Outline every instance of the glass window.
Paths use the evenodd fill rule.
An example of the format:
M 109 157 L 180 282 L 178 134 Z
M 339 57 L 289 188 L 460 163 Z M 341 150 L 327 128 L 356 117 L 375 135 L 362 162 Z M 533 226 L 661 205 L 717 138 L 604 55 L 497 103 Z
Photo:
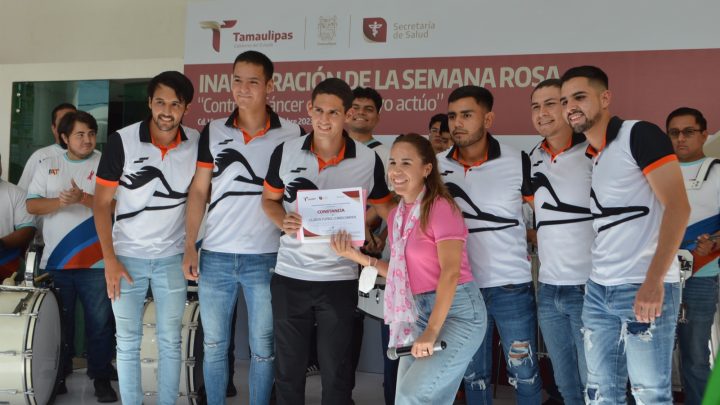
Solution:
M 97 149 L 102 151 L 107 139 L 107 134 L 147 117 L 148 112 L 146 93 L 146 88 L 150 79 L 131 79 L 127 80 L 100 80 L 37 82 L 13 82 L 13 94 L 10 139 L 9 174 L 9 181 L 15 183 L 20 177 L 26 161 L 35 150 L 55 142 L 50 128 L 51 112 L 56 105 L 65 102 L 73 103 L 77 108 L 93 115 L 98 123 Z

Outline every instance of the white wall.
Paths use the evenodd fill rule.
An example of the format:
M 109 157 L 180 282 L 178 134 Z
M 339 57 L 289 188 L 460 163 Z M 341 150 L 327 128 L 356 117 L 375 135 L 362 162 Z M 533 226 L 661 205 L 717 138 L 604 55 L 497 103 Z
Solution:
M 12 83 L 19 81 L 43 81 L 147 78 L 165 70 L 183 70 L 186 4 L 189 0 L 124 0 L 120 1 L 102 0 L 23 0 L 19 1 L 3 1 L 0 20 L 0 152 L 2 159 L 3 178 L 7 179 L 8 171 L 11 116 Z
M 151 77 L 164 70 L 183 70 L 182 56 L 177 58 L 149 59 L 133 59 L 109 61 L 29 64 L 10 64 L 0 65 L 0 153 L 3 157 L 2 162 L 3 179 L 7 179 L 8 172 L 12 99 L 12 83 L 19 81 L 47 81 L 109 79 L 144 78 Z
M 224 1 L 202 0 L 8 0 L 3 2 L 0 17 L 0 153 L 6 158 L 2 160 L 3 176 L 7 178 L 12 91 L 12 82 L 19 81 L 118 79 L 151 77 L 161 71 L 171 69 L 182 70 L 185 42 L 187 3 L 204 3 L 221 6 Z M 477 15 L 477 24 L 499 31 L 506 22 L 520 19 L 543 20 L 549 23 L 547 31 L 537 30 L 543 39 L 552 38 L 546 50 L 559 49 L 565 50 L 614 49 L 624 43 L 639 44 L 643 40 L 663 43 L 650 48 L 663 49 L 690 47 L 717 47 L 717 25 L 714 20 L 720 7 L 716 0 L 699 0 L 688 4 L 665 0 L 659 2 L 641 0 L 632 4 L 618 0 L 592 5 L 569 5 L 583 17 L 562 24 L 558 23 L 559 16 L 571 14 L 566 3 L 515 0 L 504 4 L 485 2 L 483 6 L 457 0 L 443 6 L 438 12 L 451 15 L 467 9 L 485 8 L 487 12 Z M 487 45 L 495 53 L 503 49 L 521 53 L 530 44 L 538 44 L 537 36 L 523 32 L 508 36 L 507 28 L 504 35 L 494 35 Z M 262 4 L 263 11 L 292 8 L 307 12 L 309 2 L 318 14 L 345 9 L 340 3 L 328 0 L 312 0 L 301 4 L 284 0 L 269 0 Z M 644 29 L 620 39 L 612 37 L 612 28 L 621 21 L 627 25 L 630 20 Z M 592 38 L 577 39 L 578 33 L 566 28 L 583 23 L 596 27 Z M 227 16 L 247 21 L 248 4 L 239 2 Z M 362 7 L 383 14 L 383 0 L 373 0 Z M 622 10 L 628 7 L 645 10 L 637 13 L 610 13 L 608 9 Z M 710 149 L 720 156 L 720 141 L 715 141 Z M 680 20 L 692 22 L 677 29 Z M 665 35 L 663 41 L 657 41 L 657 35 Z

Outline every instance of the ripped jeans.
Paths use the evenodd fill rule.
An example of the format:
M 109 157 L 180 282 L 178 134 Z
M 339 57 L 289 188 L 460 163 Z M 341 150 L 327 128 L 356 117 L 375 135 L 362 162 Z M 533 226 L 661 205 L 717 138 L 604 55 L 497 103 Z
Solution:
M 276 253 L 258 254 L 242 254 L 222 253 L 202 250 L 200 257 L 199 300 L 204 336 L 204 354 L 203 371 L 208 405 L 224 404 L 228 379 L 228 351 L 233 310 L 238 296 L 238 288 L 242 286 L 248 312 L 249 340 L 251 359 L 248 378 L 249 384 L 250 404 L 268 404 L 274 377 L 274 358 L 273 325 L 270 287 L 271 269 L 275 267 Z
M 638 405 L 645 404 L 650 405 L 672 404 L 671 381 L 671 369 L 672 353 L 679 306 L 679 283 L 664 283 L 665 292 L 661 316 L 651 323 L 637 323 L 632 307 L 640 284 L 625 284 L 613 286 L 604 286 L 588 280 L 587 284 L 582 317 L 584 326 L 584 343 L 588 372 L 587 385 L 585 395 L 587 404 L 626 404 L 626 386 L 629 375 L 633 395 Z
M 517 404 L 538 405 L 542 402 L 542 383 L 539 372 L 536 350 L 537 320 L 535 298 L 532 282 L 510 285 L 480 289 L 485 302 L 488 314 L 488 325 L 483 342 L 470 363 L 464 377 L 467 405 L 492 404 L 491 376 L 492 372 L 493 332 L 496 323 L 505 355 L 509 383 L 515 387 Z

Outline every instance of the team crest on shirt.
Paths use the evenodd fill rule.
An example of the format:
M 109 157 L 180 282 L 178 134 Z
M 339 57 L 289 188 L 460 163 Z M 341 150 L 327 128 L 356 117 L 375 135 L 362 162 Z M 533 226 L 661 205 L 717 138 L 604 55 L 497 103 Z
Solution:
M 49 169 L 49 173 L 47 174 L 52 175 L 58 175 L 59 173 L 59 168 L 54 168 L 56 169 Z

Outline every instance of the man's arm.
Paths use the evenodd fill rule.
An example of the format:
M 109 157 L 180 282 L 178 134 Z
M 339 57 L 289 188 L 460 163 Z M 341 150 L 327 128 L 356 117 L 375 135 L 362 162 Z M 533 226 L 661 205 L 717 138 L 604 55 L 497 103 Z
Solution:
M 376 211 L 377 215 L 379 215 L 383 220 L 387 221 L 387 218 L 390 212 L 397 204 L 394 198 L 390 197 L 390 198 L 382 200 L 382 202 L 376 203 L 371 201 L 372 207 L 374 207 Z
M 28 212 L 33 215 L 45 215 L 53 213 L 59 210 L 63 207 L 63 203 L 61 202 L 60 198 L 45 198 L 42 197 L 38 198 L 32 198 L 27 200 L 26 204 Z
M 265 213 L 272 222 L 280 229 L 287 234 L 290 235 L 296 234 L 300 229 L 302 222 L 300 215 L 294 212 L 286 212 L 286 211 L 282 204 L 283 193 L 269 190 L 267 186 L 263 189 L 262 200 L 262 207 Z
M 186 224 L 185 249 L 182 267 L 185 278 L 189 280 L 197 280 L 199 276 L 198 269 L 198 256 L 196 245 L 199 229 L 203 219 L 210 189 L 212 174 L 212 169 L 206 167 L 198 166 L 188 192 L 187 206 L 186 211 Z
M 0 237 L 1 247 L 5 249 L 13 249 L 18 248 L 24 250 L 30 243 L 33 239 L 35 232 L 35 228 L 32 226 L 27 226 L 16 230 L 7 235 Z
M 101 246 L 105 265 L 105 272 L 108 297 L 112 300 L 120 297 L 120 279 L 124 277 L 131 285 L 133 281 L 125 268 L 116 257 L 113 245 L 112 236 L 113 199 L 116 188 L 96 183 L 95 189 L 93 213 L 96 229 Z
M 660 226 L 657 247 L 647 272 L 645 280 L 638 291 L 635 302 L 634 311 L 639 322 L 650 322 L 661 315 L 664 292 L 663 282 L 668 270 L 676 256 L 689 218 L 690 208 L 680 167 L 677 161 L 670 161 L 646 174 L 646 178 L 656 197 L 663 206 L 664 210 Z

